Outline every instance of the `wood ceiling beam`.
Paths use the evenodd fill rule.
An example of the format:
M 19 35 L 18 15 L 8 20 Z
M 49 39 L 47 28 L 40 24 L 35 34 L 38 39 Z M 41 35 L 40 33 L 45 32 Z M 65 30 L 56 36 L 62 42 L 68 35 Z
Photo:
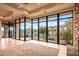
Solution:
M 42 10 L 48 9 L 52 7 L 55 7 L 57 5 L 63 5 L 63 3 L 50 3 L 44 6 L 42 6 L 38 8 L 31 11 L 31 14 L 34 13 L 38 12 Z
M 45 16 L 52 15 L 59 13 L 60 13 L 72 10 L 75 9 L 73 7 L 69 7 L 69 8 L 62 9 L 54 11 L 49 12 L 45 14 L 41 14 L 36 16 L 31 16 L 30 18 L 32 19 Z
M 11 7 L 17 10 L 19 10 L 23 12 L 27 12 L 25 13 L 30 14 L 30 13 L 31 12 L 26 9 L 23 8 L 25 7 L 21 7 L 19 8 L 20 5 L 19 4 L 11 3 L 7 3 L 9 4 L 5 3 L 6 5 Z

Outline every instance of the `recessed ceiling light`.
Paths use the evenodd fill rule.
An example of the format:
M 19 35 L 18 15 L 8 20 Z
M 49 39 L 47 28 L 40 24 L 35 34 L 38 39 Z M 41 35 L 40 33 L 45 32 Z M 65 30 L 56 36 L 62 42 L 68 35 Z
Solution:
M 47 13 L 47 11 L 45 10 L 42 12 Z
M 22 8 L 23 6 L 23 4 L 21 4 L 21 6 L 20 4 L 18 8 Z
M 40 5 L 40 3 L 37 4 Z
M 13 14 L 15 14 L 15 11 L 11 10 L 10 12 Z
M 22 12 L 25 14 L 27 14 L 27 12 L 25 11 Z

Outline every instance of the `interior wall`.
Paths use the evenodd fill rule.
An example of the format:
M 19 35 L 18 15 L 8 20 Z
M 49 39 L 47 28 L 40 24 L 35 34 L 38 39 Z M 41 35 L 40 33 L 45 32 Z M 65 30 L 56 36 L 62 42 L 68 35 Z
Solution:
M 1 35 L 2 31 L 1 33 L 2 22 L 0 20 L 0 38 L 1 40 Z

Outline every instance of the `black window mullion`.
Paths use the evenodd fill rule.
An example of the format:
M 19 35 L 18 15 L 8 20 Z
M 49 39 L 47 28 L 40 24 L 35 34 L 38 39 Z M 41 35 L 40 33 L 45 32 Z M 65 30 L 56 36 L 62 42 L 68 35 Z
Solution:
M 13 29 L 12 32 L 13 30 L 12 34 L 12 38 L 14 38 L 14 23 L 12 25 Z
M 15 33 L 14 31 L 15 35 L 15 40 L 16 38 L 16 19 L 15 22 Z
M 59 44 L 59 14 L 57 14 L 57 44 Z
M 33 19 L 31 19 L 31 40 L 33 40 Z
M 38 19 L 38 42 L 39 40 L 39 17 Z
M 20 39 L 20 18 L 19 20 L 19 41 Z
M 24 41 L 26 41 L 26 17 L 24 17 Z
M 10 39 L 10 22 L 8 22 L 9 31 L 8 32 L 9 35 L 8 36 Z
M 48 42 L 48 16 L 46 16 L 46 42 Z

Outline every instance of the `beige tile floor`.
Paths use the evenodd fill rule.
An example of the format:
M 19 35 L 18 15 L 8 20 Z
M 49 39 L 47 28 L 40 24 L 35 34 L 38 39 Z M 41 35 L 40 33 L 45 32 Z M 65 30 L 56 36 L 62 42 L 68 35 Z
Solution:
M 61 45 L 50 43 L 43 42 L 41 41 L 30 40 L 25 42 L 29 42 L 42 45 L 55 48 L 59 49 L 58 57 L 59 56 L 66 56 L 67 54 L 67 46 Z M 24 41 L 20 41 L 15 39 L 7 38 L 4 38 L 0 39 L 0 49 L 3 49 L 15 47 L 24 43 Z
M 26 42 L 29 42 L 42 45 L 55 48 L 59 49 L 58 57 L 59 56 L 66 56 L 67 54 L 67 46 L 61 45 L 50 43 L 43 42 L 39 41 L 31 40 Z
M 13 47 L 23 44 L 25 42 L 17 40 L 9 38 L 3 38 L 1 39 L 0 40 L 0 49 L 4 49 Z

